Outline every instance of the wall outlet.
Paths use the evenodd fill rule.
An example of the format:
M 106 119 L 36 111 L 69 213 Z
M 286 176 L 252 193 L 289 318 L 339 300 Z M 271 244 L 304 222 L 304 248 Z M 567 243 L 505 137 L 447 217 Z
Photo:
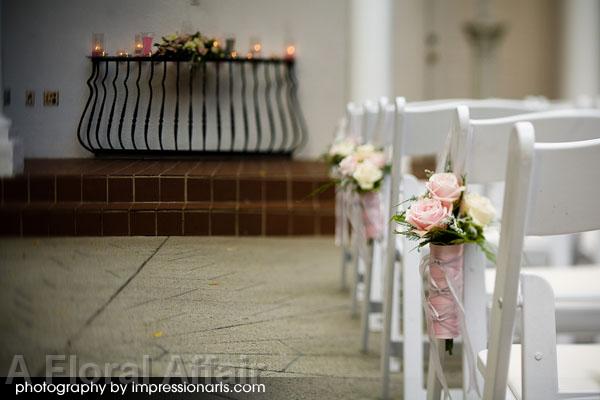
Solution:
M 57 91 L 53 91 L 45 90 L 44 93 L 44 106 L 58 106 L 59 104 L 59 92 Z
M 35 91 L 33 90 L 26 90 L 25 95 L 25 106 L 32 107 L 35 105 Z

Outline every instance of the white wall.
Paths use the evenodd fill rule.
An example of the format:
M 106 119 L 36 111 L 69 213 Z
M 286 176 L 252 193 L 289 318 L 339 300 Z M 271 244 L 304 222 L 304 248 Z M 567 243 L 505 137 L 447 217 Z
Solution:
M 42 0 L 4 0 L 2 16 L 3 85 L 12 90 L 12 104 L 4 109 L 13 122 L 13 131 L 25 139 L 27 157 L 68 157 L 89 156 L 76 142 L 76 128 L 87 94 L 85 83 L 90 71 L 90 62 L 84 57 L 89 53 L 91 32 L 105 32 L 107 49 L 113 53 L 119 48 L 131 47 L 135 32 L 152 31 L 162 35 L 176 31 L 199 31 L 220 36 L 235 34 L 239 51 L 248 50 L 250 36 L 259 36 L 263 42 L 266 55 L 282 51 L 286 37 L 295 40 L 298 51 L 299 98 L 308 124 L 310 139 L 301 156 L 314 157 L 322 153 L 332 138 L 334 126 L 344 111 L 345 102 L 349 99 L 350 0 Z M 476 0 L 393 0 L 393 93 L 405 96 L 410 100 L 472 96 L 471 53 L 461 26 L 474 17 Z M 508 30 L 497 56 L 497 96 L 518 98 L 532 93 L 555 97 L 558 91 L 557 53 L 558 21 L 556 0 L 494 0 L 492 9 L 495 16 L 506 24 Z M 426 73 L 424 40 L 430 22 L 438 35 L 438 62 L 430 75 Z M 41 106 L 43 89 L 60 90 L 60 106 L 56 108 Z M 26 89 L 35 89 L 37 96 L 34 109 L 23 106 Z M 432 22 L 425 17 L 426 5 L 433 4 Z M 432 81 L 430 95 L 425 91 L 430 77 Z
M 394 76 L 396 93 L 404 95 L 410 100 L 422 100 L 432 98 L 449 98 L 472 97 L 472 53 L 463 31 L 463 23 L 475 19 L 477 0 L 396 0 L 394 17 L 395 61 L 396 66 Z M 495 68 L 497 75 L 495 84 L 497 97 L 521 98 L 527 95 L 543 95 L 554 98 L 558 93 L 558 42 L 560 25 L 556 0 L 491 0 L 491 14 L 506 25 L 506 33 L 497 51 Z M 437 61 L 430 76 L 425 73 L 425 38 L 429 28 L 437 33 Z M 434 89 L 430 97 L 425 91 L 428 77 Z M 428 18 L 426 14 L 428 3 L 433 8 Z
M 27 157 L 73 157 L 90 156 L 76 141 L 76 129 L 87 95 L 86 80 L 90 72 L 90 63 L 85 57 L 89 52 L 92 32 L 105 32 L 105 47 L 112 55 L 120 48 L 131 48 L 136 31 L 148 31 L 163 35 L 177 31 L 184 32 L 199 30 L 204 33 L 222 36 L 233 34 L 237 40 L 236 48 L 244 52 L 248 49 L 251 35 L 260 37 L 266 55 L 283 52 L 285 40 L 293 39 L 297 48 L 297 72 L 299 83 L 299 96 L 308 126 L 310 139 L 300 156 L 314 157 L 322 153 L 331 139 L 334 125 L 343 112 L 346 99 L 347 65 L 346 61 L 347 1 L 341 0 L 130 0 L 4 0 L 2 14 L 2 42 L 4 87 L 12 91 L 12 103 L 4 109 L 7 116 L 13 120 L 13 133 L 22 137 L 25 142 Z M 60 104 L 58 108 L 41 106 L 43 89 L 60 90 Z M 36 107 L 25 107 L 25 92 L 28 88 L 36 91 Z

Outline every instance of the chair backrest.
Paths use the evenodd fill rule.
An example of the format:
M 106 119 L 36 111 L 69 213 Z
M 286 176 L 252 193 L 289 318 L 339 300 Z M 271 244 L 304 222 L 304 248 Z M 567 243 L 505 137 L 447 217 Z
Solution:
M 513 330 L 516 312 L 520 271 L 524 237 L 528 234 L 561 234 L 600 229 L 600 215 L 597 211 L 597 199 L 600 194 L 600 151 L 600 139 L 573 142 L 553 143 L 535 143 L 535 127 L 529 122 L 517 122 L 509 140 L 505 196 L 497 264 L 497 272 L 492 306 L 490 339 L 485 381 L 484 398 L 505 398 Z M 543 136 L 544 132 L 540 128 L 538 135 Z
M 381 97 L 378 102 L 367 100 L 361 106 L 351 102 L 346 105 L 346 136 L 356 138 L 360 140 L 364 143 L 371 142 L 377 145 L 387 146 L 391 144 L 393 135 L 392 122 L 390 119 L 389 111 L 386 114 L 386 108 L 388 111 L 392 106 L 386 97 Z
M 468 182 L 484 184 L 503 181 L 505 177 L 509 138 L 513 127 L 516 122 L 523 121 L 530 121 L 538 133 L 536 137 L 536 142 L 556 142 L 579 141 L 600 138 L 600 110 L 558 110 L 527 114 L 522 114 L 509 117 L 483 120 L 468 119 L 470 110 L 461 105 L 455 112 L 453 127 L 450 140 L 450 158 L 460 165 L 464 165 L 464 171 L 467 175 Z
M 395 103 L 396 117 L 394 121 L 393 153 L 390 198 L 389 205 L 394 207 L 399 197 L 399 187 L 403 171 L 401 171 L 402 159 L 405 156 L 432 154 L 438 154 L 442 149 L 450 131 L 464 130 L 460 136 L 466 138 L 469 114 L 481 118 L 496 118 L 539 111 L 542 106 L 540 102 L 496 99 L 478 100 L 452 100 L 446 103 L 436 102 L 423 106 L 407 104 L 405 98 L 397 97 Z M 457 120 L 457 109 L 463 110 L 461 119 Z M 389 247 L 393 246 L 391 242 L 393 235 L 388 236 Z M 392 263 L 391 258 L 387 263 Z M 468 107 L 466 113 L 464 107 Z M 389 254 L 393 256 L 390 249 Z
M 352 102 L 347 104 L 346 109 L 347 130 L 348 132 L 347 136 L 359 139 L 361 138 L 363 123 L 364 111 L 362 107 Z
M 364 110 L 364 117 L 362 134 L 362 138 L 363 142 L 371 142 L 376 134 L 379 117 L 380 108 L 378 103 L 370 100 L 365 101 L 363 106 Z
M 437 154 L 442 148 L 454 118 L 456 108 L 461 105 L 468 107 L 472 118 L 497 118 L 540 111 L 544 109 L 542 104 L 529 101 L 508 100 L 500 99 L 488 99 L 484 100 L 454 100 L 447 102 L 435 103 L 431 105 L 422 105 L 409 103 L 397 112 L 402 114 L 401 118 L 403 126 L 403 154 L 411 156 L 416 155 Z

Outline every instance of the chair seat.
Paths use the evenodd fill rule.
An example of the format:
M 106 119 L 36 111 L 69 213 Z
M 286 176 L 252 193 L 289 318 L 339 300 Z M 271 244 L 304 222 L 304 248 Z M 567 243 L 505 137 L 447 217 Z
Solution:
M 557 354 L 559 398 L 600 398 L 600 353 L 600 344 L 557 345 Z M 521 345 L 513 345 L 511 351 L 508 385 L 510 390 L 516 399 L 522 399 L 521 360 Z M 478 357 L 478 367 L 482 374 L 485 373 L 487 358 L 487 350 L 483 350 Z

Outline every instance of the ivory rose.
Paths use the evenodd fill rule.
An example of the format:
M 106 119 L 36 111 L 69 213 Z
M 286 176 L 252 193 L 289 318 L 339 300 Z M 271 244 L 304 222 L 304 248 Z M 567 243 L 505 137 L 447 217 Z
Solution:
M 369 160 L 365 160 L 365 161 L 358 163 L 354 172 L 352 176 L 357 182 L 361 190 L 372 190 L 376 182 L 383 178 L 383 173 L 380 168 L 379 168 Z
M 356 146 L 356 141 L 352 139 L 349 138 L 336 142 L 331 146 L 329 153 L 332 156 L 348 157 L 354 150 Z
M 459 199 L 464 187 L 460 185 L 456 176 L 452 173 L 436 173 L 431 176 L 426 184 L 426 187 L 432 198 L 441 201 L 446 206 L 451 208 L 452 204 Z
M 375 148 L 372 144 L 364 144 L 359 146 L 357 146 L 355 151 L 355 155 L 358 161 L 361 162 L 368 159 L 374 155 L 377 152 Z
M 494 218 L 496 214 L 496 210 L 489 199 L 476 193 L 466 193 L 461 203 L 461 212 L 472 218 L 474 224 L 483 227 L 489 224 Z
M 448 217 L 451 215 L 451 209 L 443 204 L 440 200 L 432 198 L 421 198 L 411 205 L 409 209 L 406 212 L 406 221 L 416 229 L 418 234 L 422 236 L 427 232 L 434 228 L 442 228 L 446 227 Z

